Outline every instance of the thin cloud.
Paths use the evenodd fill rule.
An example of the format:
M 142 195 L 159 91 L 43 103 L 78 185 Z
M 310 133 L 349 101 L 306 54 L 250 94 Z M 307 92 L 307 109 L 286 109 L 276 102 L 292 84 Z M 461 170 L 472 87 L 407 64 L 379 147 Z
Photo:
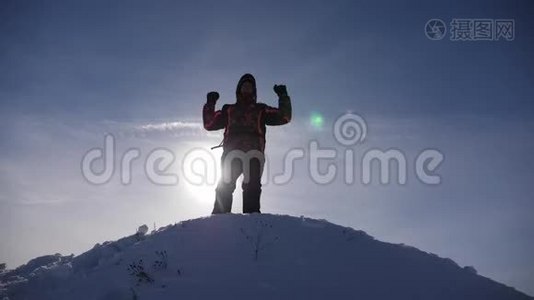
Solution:
M 135 132 L 142 135 L 149 135 L 153 134 L 160 135 L 166 135 L 174 137 L 193 136 L 202 136 L 207 134 L 203 126 L 200 122 L 185 122 L 179 121 L 177 122 L 172 122 L 150 123 L 139 125 L 134 128 Z
M 117 124 L 120 133 L 124 136 L 140 138 L 174 137 L 190 137 L 213 136 L 218 136 L 218 134 L 209 132 L 205 130 L 201 122 L 169 121 L 165 121 L 161 122 L 152 122 L 137 124 Z

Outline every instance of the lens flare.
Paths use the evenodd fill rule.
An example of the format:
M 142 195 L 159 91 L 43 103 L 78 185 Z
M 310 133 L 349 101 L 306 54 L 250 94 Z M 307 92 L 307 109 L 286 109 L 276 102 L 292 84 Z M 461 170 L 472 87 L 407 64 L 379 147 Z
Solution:
M 315 112 L 311 114 L 310 118 L 310 122 L 311 126 L 317 129 L 322 129 L 322 128 L 324 124 L 324 119 L 322 115 L 318 113 Z

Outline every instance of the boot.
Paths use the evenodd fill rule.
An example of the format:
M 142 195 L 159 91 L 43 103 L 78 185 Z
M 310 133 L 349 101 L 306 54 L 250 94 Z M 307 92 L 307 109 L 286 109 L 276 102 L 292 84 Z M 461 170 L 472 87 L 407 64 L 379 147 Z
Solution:
M 247 188 L 248 189 L 243 189 L 243 213 L 261 213 L 260 208 L 260 202 L 261 188 L 257 188 L 253 189 Z
M 213 214 L 230 213 L 231 211 L 232 204 L 233 200 L 233 196 L 232 193 L 224 193 L 223 191 L 217 190 L 216 193 L 216 197 L 212 213 Z

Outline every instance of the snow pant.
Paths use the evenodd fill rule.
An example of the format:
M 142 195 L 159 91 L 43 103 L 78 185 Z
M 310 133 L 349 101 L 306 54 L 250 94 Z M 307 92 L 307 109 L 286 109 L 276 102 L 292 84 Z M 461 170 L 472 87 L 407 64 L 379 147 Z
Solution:
M 216 197 L 212 214 L 227 213 L 231 212 L 233 197 L 233 193 L 236 188 L 236 182 L 242 173 L 244 177 L 242 185 L 243 205 L 243 213 L 251 213 L 255 212 L 260 213 L 261 179 L 265 160 L 263 152 L 253 150 L 248 152 L 237 151 L 239 155 L 235 155 L 235 150 L 228 153 L 223 153 L 221 160 L 222 174 L 221 178 L 218 183 L 216 190 Z

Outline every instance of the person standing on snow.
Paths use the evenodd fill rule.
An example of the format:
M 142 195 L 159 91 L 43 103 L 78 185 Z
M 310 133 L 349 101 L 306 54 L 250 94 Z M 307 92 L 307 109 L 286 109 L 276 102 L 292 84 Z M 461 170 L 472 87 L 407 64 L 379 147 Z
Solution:
M 237 179 L 242 173 L 244 177 L 242 186 L 243 194 L 243 213 L 260 213 L 261 178 L 265 159 L 264 154 L 266 125 L 283 125 L 290 122 L 292 113 L 291 102 L 285 85 L 274 85 L 274 91 L 278 96 L 278 108 L 273 107 L 257 102 L 256 81 L 252 74 L 246 73 L 239 79 L 236 90 L 236 103 L 223 105 L 221 110 L 215 110 L 215 105 L 220 95 L 213 90 L 207 94 L 207 101 L 203 108 L 203 124 L 205 129 L 210 131 L 224 129 L 224 138 L 222 143 L 223 151 L 221 159 L 223 175 L 219 181 L 216 190 L 215 201 L 212 214 L 227 213 L 231 212 L 232 201 Z

